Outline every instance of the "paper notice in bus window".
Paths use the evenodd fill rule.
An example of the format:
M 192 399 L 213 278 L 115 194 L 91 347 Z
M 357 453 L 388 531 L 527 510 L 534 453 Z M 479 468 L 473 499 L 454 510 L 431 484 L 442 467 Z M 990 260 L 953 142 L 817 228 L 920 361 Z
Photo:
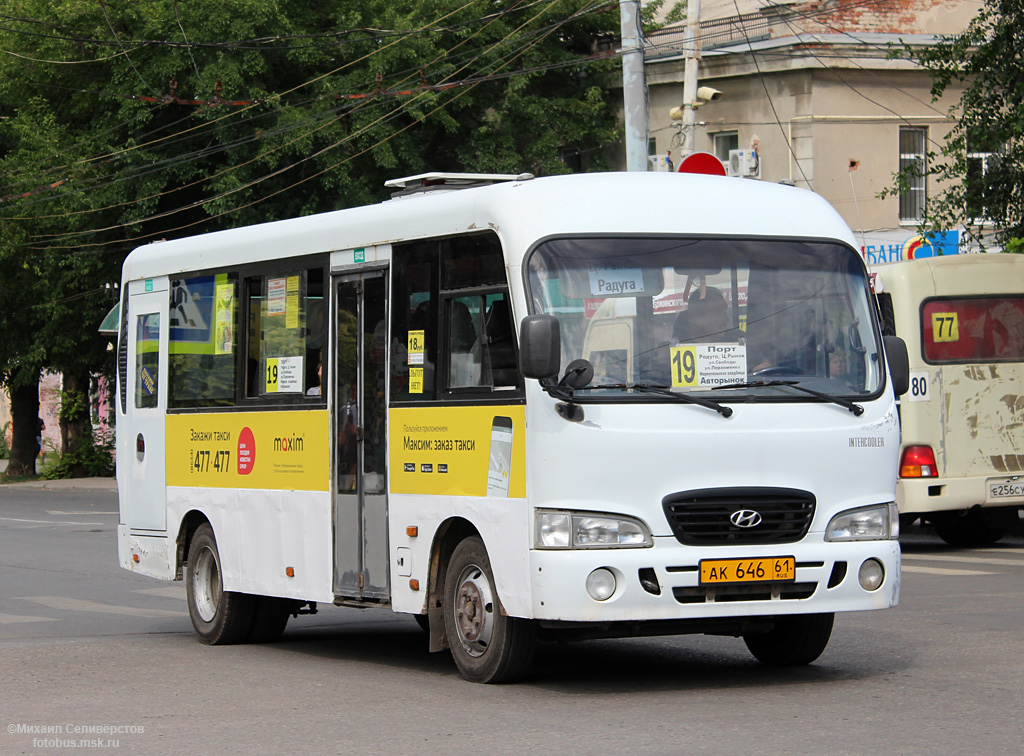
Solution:
M 266 363 L 265 380 L 266 378 L 265 393 L 301 393 L 303 383 L 302 379 L 303 373 L 303 357 L 293 357 L 267 358 Z
M 747 372 L 746 345 L 722 343 L 724 344 L 704 344 L 685 346 L 672 346 L 670 350 L 671 380 L 672 387 L 698 388 L 706 388 L 746 381 Z
M 267 280 L 267 314 L 271 316 L 285 315 L 287 310 L 286 289 L 286 278 L 272 278 Z
M 408 333 L 408 347 L 407 352 L 409 365 L 421 365 L 424 363 L 425 341 L 425 330 L 410 330 Z
M 234 341 L 233 331 L 234 323 L 234 284 L 230 283 L 216 284 L 215 307 L 215 353 L 219 355 L 231 354 Z
M 423 378 L 423 367 L 411 367 L 409 370 L 409 394 L 422 394 L 424 385 Z
M 286 327 L 290 329 L 299 328 L 299 287 L 300 277 L 296 275 L 287 277 L 286 292 Z
M 932 313 L 932 320 L 933 342 L 959 342 L 958 313 L 954 312 L 936 312 Z
M 591 294 L 596 297 L 622 296 L 642 294 L 644 291 L 643 272 L 640 268 L 589 268 Z

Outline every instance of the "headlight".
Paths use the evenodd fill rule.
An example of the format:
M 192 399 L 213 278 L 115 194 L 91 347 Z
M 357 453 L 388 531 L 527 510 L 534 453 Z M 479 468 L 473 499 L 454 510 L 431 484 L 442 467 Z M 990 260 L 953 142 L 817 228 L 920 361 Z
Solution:
M 554 511 L 539 511 L 536 516 L 535 547 L 539 549 L 631 548 L 652 546 L 652 538 L 646 526 L 637 519 L 593 513 Z
M 825 541 L 845 541 L 898 539 L 899 533 L 899 518 L 895 502 L 881 505 L 875 505 L 847 511 L 833 517 L 829 524 L 825 534 Z

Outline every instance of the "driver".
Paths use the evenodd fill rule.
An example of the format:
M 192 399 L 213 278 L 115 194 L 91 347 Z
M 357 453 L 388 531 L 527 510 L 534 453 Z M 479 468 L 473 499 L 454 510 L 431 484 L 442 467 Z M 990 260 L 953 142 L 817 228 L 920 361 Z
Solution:
M 674 324 L 673 335 L 678 342 L 713 342 L 727 340 L 726 334 L 729 330 L 728 317 L 728 304 L 720 290 L 710 286 L 702 286 L 691 291 L 687 299 L 687 309 L 680 313 Z

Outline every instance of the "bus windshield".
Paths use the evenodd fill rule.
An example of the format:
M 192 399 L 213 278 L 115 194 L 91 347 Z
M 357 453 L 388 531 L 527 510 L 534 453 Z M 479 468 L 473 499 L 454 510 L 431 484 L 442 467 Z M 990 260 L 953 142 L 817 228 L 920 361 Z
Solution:
M 574 392 L 577 398 L 617 396 L 647 401 L 658 400 L 655 392 L 634 390 L 632 386 L 662 387 L 678 393 L 715 392 L 707 395 L 723 402 L 751 396 L 776 400 L 809 400 L 808 393 L 789 389 L 796 386 L 837 397 L 864 398 L 880 391 L 883 371 L 879 341 L 862 264 L 852 249 L 838 243 L 759 239 L 582 237 L 547 240 L 534 249 L 526 264 L 531 312 L 553 314 L 560 322 L 562 367 L 581 358 L 592 364 L 595 374 L 587 386 Z

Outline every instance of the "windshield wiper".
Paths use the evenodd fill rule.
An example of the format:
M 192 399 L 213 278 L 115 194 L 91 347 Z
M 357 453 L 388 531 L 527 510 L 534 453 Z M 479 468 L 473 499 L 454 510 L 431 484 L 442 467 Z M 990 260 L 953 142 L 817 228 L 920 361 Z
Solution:
M 856 416 L 864 414 L 864 407 L 846 399 L 821 392 L 800 385 L 798 380 L 779 380 L 775 379 L 744 382 L 716 386 L 711 389 L 714 390 L 772 387 L 788 387 L 835 404 L 847 409 Z
M 711 400 L 695 397 L 688 394 L 673 392 L 669 387 L 643 383 L 628 384 L 624 383 L 617 384 L 606 384 L 595 386 L 586 386 L 588 390 L 592 389 L 596 390 L 603 389 L 633 390 L 666 396 L 681 402 L 695 404 L 715 411 L 727 418 L 733 414 L 733 409 Z

